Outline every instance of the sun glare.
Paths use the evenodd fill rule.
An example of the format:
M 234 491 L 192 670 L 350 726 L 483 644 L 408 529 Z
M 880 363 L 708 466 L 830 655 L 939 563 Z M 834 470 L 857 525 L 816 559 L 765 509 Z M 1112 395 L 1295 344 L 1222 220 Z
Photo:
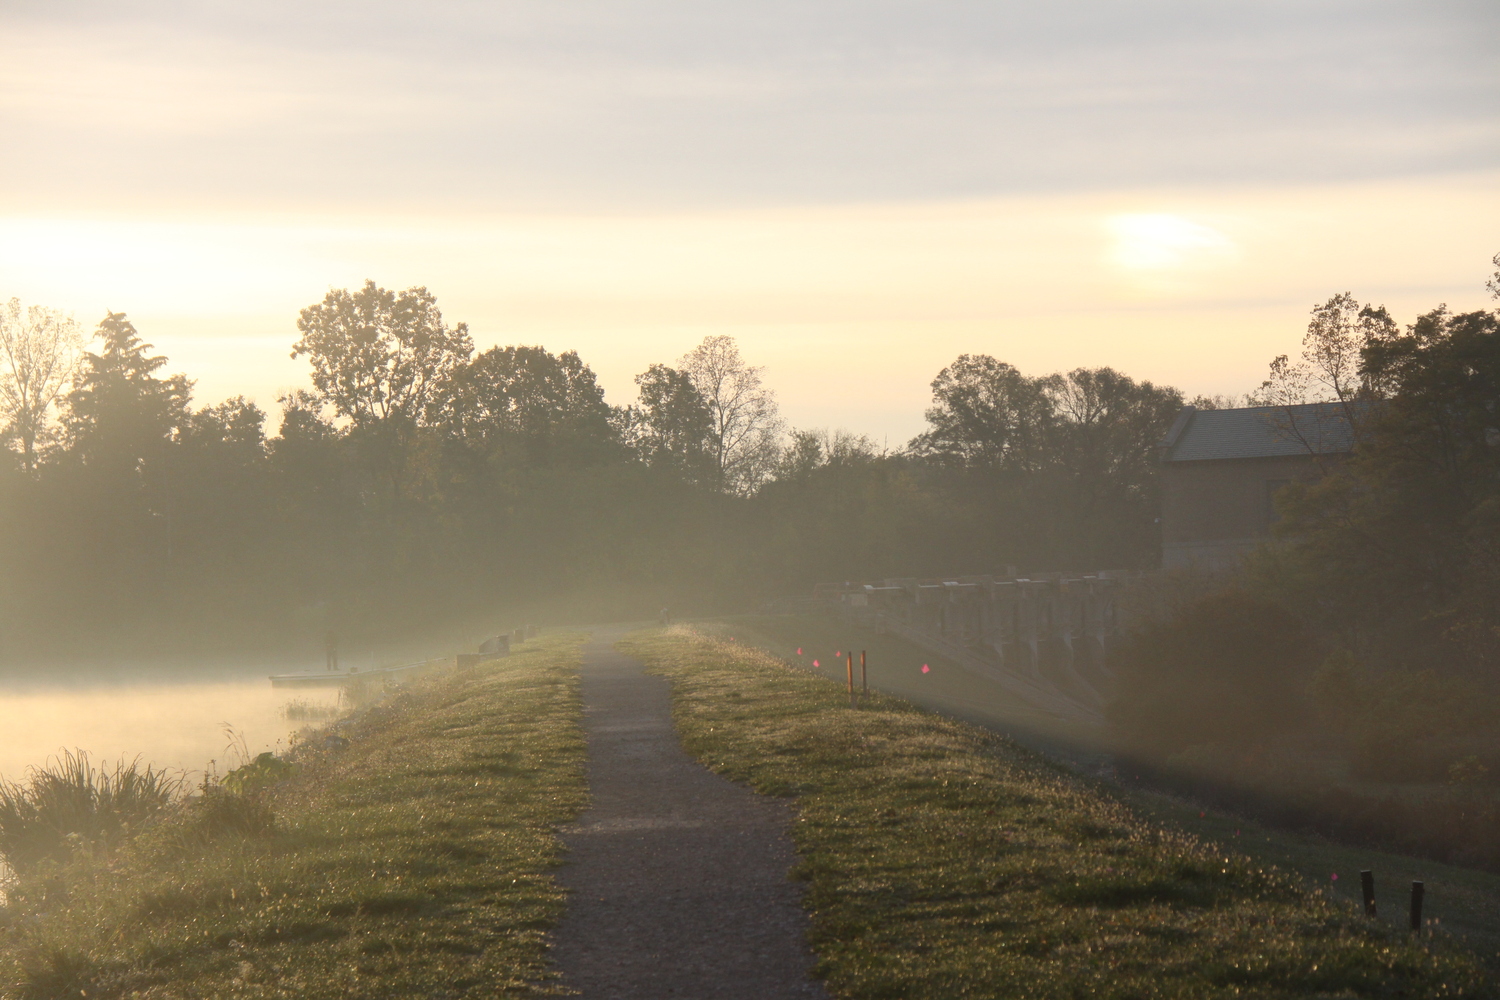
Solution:
M 1175 215 L 1174 214 L 1123 214 L 1110 217 L 1107 224 L 1113 238 L 1110 257 L 1114 264 L 1131 271 L 1155 272 L 1180 269 L 1189 266 L 1218 263 L 1233 255 L 1235 244 L 1222 233 L 1214 229 Z

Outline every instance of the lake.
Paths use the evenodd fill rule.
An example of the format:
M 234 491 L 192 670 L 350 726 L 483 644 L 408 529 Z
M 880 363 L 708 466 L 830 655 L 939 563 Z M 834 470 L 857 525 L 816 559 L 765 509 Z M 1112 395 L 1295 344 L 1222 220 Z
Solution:
M 255 678 L 203 681 L 162 680 L 70 686 L 0 684 L 0 777 L 13 781 L 24 780 L 28 768 L 42 764 L 62 748 L 86 751 L 95 762 L 111 765 L 123 755 L 160 767 L 196 772 L 198 778 L 210 760 L 217 761 L 220 774 L 238 762 L 237 752 L 226 749 L 230 741 L 225 725 L 242 735 L 250 754 L 285 749 L 294 733 L 314 723 L 285 717 L 288 704 L 295 701 L 317 706 L 336 706 L 339 692 L 335 688 L 273 689 L 265 675 Z

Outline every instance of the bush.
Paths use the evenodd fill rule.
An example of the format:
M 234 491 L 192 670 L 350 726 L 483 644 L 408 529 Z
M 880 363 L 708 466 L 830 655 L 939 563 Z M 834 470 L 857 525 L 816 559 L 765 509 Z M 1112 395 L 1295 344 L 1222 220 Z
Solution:
M 76 844 L 116 844 L 162 813 L 180 793 L 184 779 L 140 764 L 139 759 L 117 762 L 112 772 L 93 765 L 86 753 L 63 751 L 41 768 L 31 768 L 26 785 L 0 780 L 0 855 L 15 873 L 26 873 L 44 860 L 62 857 Z
M 1301 622 L 1279 606 L 1235 590 L 1207 596 L 1185 606 L 1170 620 L 1149 623 L 1124 640 L 1113 659 L 1119 683 L 1107 714 L 1123 750 L 1150 759 L 1162 759 L 1191 747 L 1213 744 L 1246 747 L 1298 726 L 1306 713 L 1305 688 L 1317 659 L 1315 643 Z

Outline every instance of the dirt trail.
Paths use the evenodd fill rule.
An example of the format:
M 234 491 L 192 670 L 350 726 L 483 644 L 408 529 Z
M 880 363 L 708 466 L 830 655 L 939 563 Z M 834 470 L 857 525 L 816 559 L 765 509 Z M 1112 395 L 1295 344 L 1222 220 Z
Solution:
M 795 857 L 787 832 L 793 816 L 790 804 L 758 795 L 713 774 L 683 753 L 671 721 L 668 681 L 645 675 L 640 664 L 613 650 L 618 634 L 600 630 L 585 649 L 582 682 L 592 805 L 563 835 L 571 853 L 559 879 L 572 893 L 552 953 L 569 987 L 580 990 L 585 1000 L 681 997 L 696 1000 L 827 998 L 822 985 L 808 977 L 814 959 L 805 941 L 807 920 L 801 905 L 801 887 L 787 878 Z

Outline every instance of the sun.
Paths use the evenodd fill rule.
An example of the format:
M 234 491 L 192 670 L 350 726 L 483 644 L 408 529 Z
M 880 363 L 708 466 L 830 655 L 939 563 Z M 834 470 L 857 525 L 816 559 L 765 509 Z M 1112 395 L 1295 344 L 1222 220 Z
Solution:
M 1234 253 L 1234 243 L 1221 232 L 1177 215 L 1152 213 L 1114 215 L 1108 218 L 1107 227 L 1113 240 L 1109 256 L 1113 265 L 1132 272 L 1163 272 L 1221 262 Z

